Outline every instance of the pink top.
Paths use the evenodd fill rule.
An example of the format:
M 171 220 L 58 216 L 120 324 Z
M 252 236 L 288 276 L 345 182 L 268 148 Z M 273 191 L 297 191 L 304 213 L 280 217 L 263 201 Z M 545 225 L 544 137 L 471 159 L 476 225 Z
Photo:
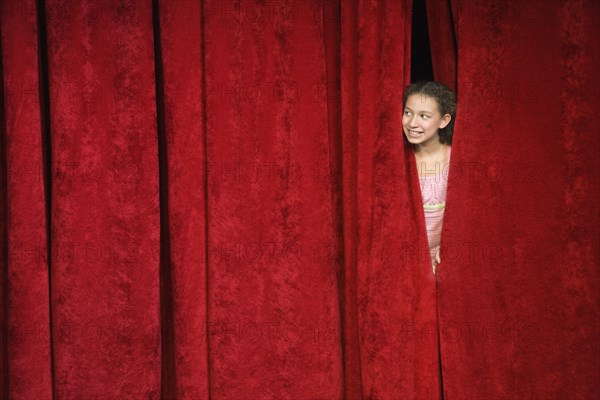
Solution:
M 447 183 L 451 150 L 451 146 L 447 146 L 447 166 L 438 165 L 434 171 L 425 170 L 425 176 L 419 176 L 428 239 L 430 254 L 433 261 L 441 241 L 441 235 L 447 189 Z

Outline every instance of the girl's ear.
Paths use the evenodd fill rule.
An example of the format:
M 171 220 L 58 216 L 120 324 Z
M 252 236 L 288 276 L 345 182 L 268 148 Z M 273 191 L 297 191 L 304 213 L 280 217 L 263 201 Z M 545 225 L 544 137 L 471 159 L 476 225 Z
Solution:
M 439 128 L 440 129 L 442 129 L 446 127 L 449 123 L 451 119 L 451 115 L 449 114 L 445 114 L 442 118 Z

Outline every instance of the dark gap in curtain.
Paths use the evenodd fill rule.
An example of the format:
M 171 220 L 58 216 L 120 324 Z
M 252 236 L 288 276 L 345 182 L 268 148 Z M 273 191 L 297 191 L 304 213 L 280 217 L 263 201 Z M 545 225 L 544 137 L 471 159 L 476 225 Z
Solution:
M 341 231 L 342 255 L 341 263 L 343 279 L 340 286 L 342 301 L 342 306 L 340 314 L 340 322 L 343 327 L 342 344 L 344 383 L 344 399 L 362 399 L 363 381 L 361 363 L 358 311 L 358 271 L 356 267 L 358 258 L 358 246 L 354 239 L 358 236 L 358 215 L 352 211 L 357 209 L 358 197 L 356 185 L 358 178 L 357 169 L 351 167 L 357 164 L 358 157 L 357 152 L 356 135 L 343 135 L 343 117 L 345 108 L 354 111 L 359 109 L 359 101 L 358 96 L 343 97 L 342 90 L 346 90 L 352 93 L 358 93 L 359 84 L 357 75 L 349 67 L 342 71 L 343 61 L 347 59 L 356 60 L 359 54 L 358 40 L 350 40 L 350 34 L 358 31 L 359 2 L 344 3 L 340 0 L 339 7 L 339 39 L 338 50 L 340 54 L 339 63 L 340 92 L 338 97 L 340 104 L 340 158 L 339 162 L 340 170 L 340 191 L 341 203 L 340 210 L 342 217 Z M 356 120 L 348 120 L 345 128 L 354 133 L 357 131 Z M 349 71 L 348 75 L 343 76 L 346 71 Z
M 6 140 L 7 130 L 5 113 L 4 78 L 2 40 L 2 31 L 0 28 L 0 211 L 1 215 L 0 222 L 0 252 L 1 284 L 2 296 L 1 298 L 2 304 L 0 350 L 1 359 L 0 364 L 1 371 L 0 388 L 1 398 L 8 399 L 9 394 L 8 387 L 9 377 L 8 340 L 8 261 L 8 230 L 7 226 L 8 216 L 7 161 L 7 145 Z
M 342 33 L 341 21 L 341 0 L 324 2 L 321 5 L 324 38 L 323 43 L 323 51 L 325 55 L 325 69 L 326 73 L 325 96 L 327 108 L 327 133 L 329 140 L 329 163 L 332 174 L 332 182 L 335 188 L 339 188 L 342 182 L 341 171 L 337 166 L 342 165 L 342 156 L 338 149 L 341 144 L 341 134 L 340 129 L 342 116 L 340 98 L 341 72 L 340 59 L 339 46 Z M 342 208 L 342 199 L 334 188 L 331 193 L 331 200 L 333 213 L 332 218 L 337 228 L 343 217 Z M 336 272 L 338 295 L 338 302 L 340 310 L 344 310 L 344 268 L 338 268 Z M 343 262 L 343 257 L 344 235 L 338 235 L 335 254 L 335 260 Z M 339 330 L 343 332 L 344 322 L 344 313 L 340 312 Z M 346 354 L 342 351 L 342 367 L 345 375 L 345 366 Z M 340 335 L 342 350 L 345 345 L 344 336 Z M 329 25 L 334 21 L 337 29 L 329 29 Z
M 426 10 L 425 0 L 413 0 L 412 24 L 411 41 L 411 82 L 415 82 L 421 80 L 433 80 L 433 68 Z
M 429 47 L 433 73 L 433 80 L 443 83 L 455 91 L 457 88 L 457 56 L 458 50 L 456 36 L 456 27 L 455 22 L 457 5 L 453 6 L 454 0 L 425 0 L 426 21 L 428 29 Z
M 55 384 L 55 370 L 53 323 L 53 317 L 52 308 L 53 304 L 52 279 L 52 170 L 52 154 L 50 98 L 49 83 L 49 68 L 47 42 L 45 0 L 37 0 L 36 4 L 38 43 L 38 57 L 40 65 L 38 66 L 39 84 L 40 117 L 41 131 L 42 165 L 43 169 L 44 191 L 46 210 L 46 229 L 48 277 L 48 296 L 49 330 L 50 351 L 52 392 L 53 398 L 57 398 Z
M 443 374 L 441 346 L 441 339 L 440 337 L 442 333 L 440 329 L 439 316 L 439 299 L 437 296 L 438 291 L 437 288 L 437 278 L 436 281 L 436 320 L 437 340 L 438 362 L 439 382 L 439 386 L 440 400 L 444 400 L 444 395 Z
M 455 64 L 454 73 L 454 80 L 456 87 L 450 87 L 456 92 L 458 97 L 458 65 L 456 61 L 457 60 L 458 50 L 457 30 L 456 27 L 455 12 L 452 6 L 452 0 L 447 0 L 447 6 L 450 11 L 448 14 L 449 21 L 451 33 L 451 40 L 453 47 Z
M 157 129 L 159 172 L 159 202 L 160 224 L 160 304 L 161 326 L 161 398 L 176 398 L 176 376 L 174 348 L 173 293 L 171 275 L 171 266 L 169 209 L 168 154 L 165 119 L 163 61 L 161 47 L 160 30 L 159 5 L 157 0 L 152 0 L 152 10 L 154 45 L 155 77 L 156 103 Z
M 205 327 L 206 331 L 204 332 L 206 339 L 206 365 L 208 400 L 212 399 L 211 382 L 210 336 L 209 331 L 210 312 L 209 305 L 210 294 L 209 277 L 208 271 L 209 271 L 208 257 L 209 251 L 208 245 L 209 231 L 208 217 L 209 213 L 208 168 L 207 135 L 207 121 L 206 80 L 206 71 L 205 60 L 206 56 L 205 39 L 205 10 L 203 2 L 200 8 L 200 29 L 201 35 L 200 39 L 201 53 L 201 91 L 202 133 L 203 169 L 202 167 L 204 194 L 204 213 L 205 217 L 204 230 L 204 246 L 205 292 L 205 318 L 206 322 Z
M 328 119 L 328 128 L 331 182 L 333 186 L 331 191 L 332 197 L 332 208 L 333 212 L 332 219 L 336 227 L 341 227 L 343 219 L 343 199 L 341 193 L 337 188 L 342 188 L 341 118 L 341 67 L 340 63 L 341 51 L 340 45 L 341 41 L 341 0 L 331 0 L 322 2 L 322 18 L 324 34 L 324 46 L 326 77 L 325 91 Z M 336 270 L 338 301 L 340 312 L 339 326 L 340 332 L 344 332 L 345 315 L 343 311 L 346 307 L 344 299 L 345 282 L 344 255 L 344 239 L 343 227 L 337 238 L 335 252 L 335 265 L 340 266 Z M 348 382 L 359 382 L 360 376 L 357 368 L 351 369 L 347 368 L 348 354 L 344 350 L 348 344 L 345 335 L 341 335 L 341 348 L 342 366 L 345 392 L 343 396 L 348 397 Z

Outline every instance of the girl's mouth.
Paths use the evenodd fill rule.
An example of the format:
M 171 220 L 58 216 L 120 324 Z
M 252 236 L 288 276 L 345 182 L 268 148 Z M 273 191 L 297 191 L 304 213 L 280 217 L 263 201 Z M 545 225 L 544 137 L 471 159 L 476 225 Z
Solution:
M 421 136 L 423 132 L 418 131 L 408 130 L 410 136 L 416 137 Z

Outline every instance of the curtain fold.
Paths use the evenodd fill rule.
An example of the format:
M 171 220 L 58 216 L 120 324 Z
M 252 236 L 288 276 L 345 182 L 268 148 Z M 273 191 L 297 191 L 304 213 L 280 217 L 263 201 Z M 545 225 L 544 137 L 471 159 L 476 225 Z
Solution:
M 162 325 L 163 329 L 162 386 L 163 398 L 209 398 L 209 392 L 207 278 L 207 245 L 206 134 L 204 54 L 203 38 L 204 10 L 200 2 L 154 2 L 155 20 L 155 47 L 157 51 L 157 74 L 161 79 L 157 78 L 160 144 L 164 150 L 160 165 L 164 177 L 161 181 L 161 202 L 164 219 L 162 225 L 167 228 L 162 235 Z
M 599 108 L 598 91 L 600 6 L 596 1 L 537 1 L 519 2 L 458 0 L 452 4 L 457 15 L 458 55 L 458 110 L 449 180 L 438 289 L 444 385 L 446 398 L 557 398 L 590 399 L 598 396 L 599 315 L 598 188 Z
M 426 1 L 435 78 L 457 89 L 459 100 L 438 276 L 432 274 L 415 159 L 401 132 L 402 92 L 410 81 L 412 1 L 358 0 L 313 0 L 300 2 L 119 0 L 19 0 L 0 3 L 0 173 L 1 393 L 6 399 L 341 399 L 441 399 L 478 398 L 592 398 L 598 394 L 598 159 L 598 98 L 598 3 L 593 1 Z
M 50 168 L 45 178 L 51 182 L 50 236 L 51 293 L 50 302 L 55 396 L 59 398 L 138 397 L 159 398 L 161 356 L 159 269 L 160 227 L 157 122 L 152 11 L 151 1 L 96 3 L 44 2 L 48 81 L 42 83 L 49 88 Z
M 2 76 L 2 177 L 2 303 L 2 397 L 33 398 L 50 398 L 52 394 L 52 383 L 53 377 L 50 332 L 48 240 L 47 211 L 48 207 L 44 176 L 46 166 L 42 136 L 45 126 L 42 116 L 40 85 L 38 46 L 38 29 L 35 2 L 23 2 L 23 6 L 19 8 L 19 18 L 10 19 L 17 9 L 7 9 L 8 4 L 3 3 L 1 16 Z M 14 377 L 9 388 L 8 376 Z
M 439 378 L 435 294 L 435 280 L 431 272 L 419 189 L 413 157 L 403 140 L 401 125 L 402 93 L 410 78 L 410 2 L 342 2 L 341 53 L 342 149 L 342 183 L 344 222 L 345 297 L 346 303 L 345 338 L 358 345 L 359 355 L 353 359 L 353 349 L 345 348 L 347 376 L 360 376 L 360 381 L 346 382 L 347 398 L 439 398 Z M 353 368 L 357 361 L 360 366 L 358 372 Z
M 213 1 L 205 2 L 204 45 L 204 65 L 206 76 L 206 133 L 208 174 L 208 278 L 210 391 L 213 398 L 340 398 L 343 381 L 340 340 L 337 271 L 333 253 L 337 239 L 333 219 L 332 194 L 327 102 L 323 90 L 327 86 L 324 48 L 323 7 L 322 2 L 258 4 L 251 2 L 231 3 Z
M 432 59 L 433 73 L 435 80 L 444 84 L 456 91 L 457 87 L 456 84 L 457 52 L 456 45 L 454 17 L 452 11 L 456 6 L 453 8 L 450 0 L 426 0 L 426 9 L 428 29 Z

